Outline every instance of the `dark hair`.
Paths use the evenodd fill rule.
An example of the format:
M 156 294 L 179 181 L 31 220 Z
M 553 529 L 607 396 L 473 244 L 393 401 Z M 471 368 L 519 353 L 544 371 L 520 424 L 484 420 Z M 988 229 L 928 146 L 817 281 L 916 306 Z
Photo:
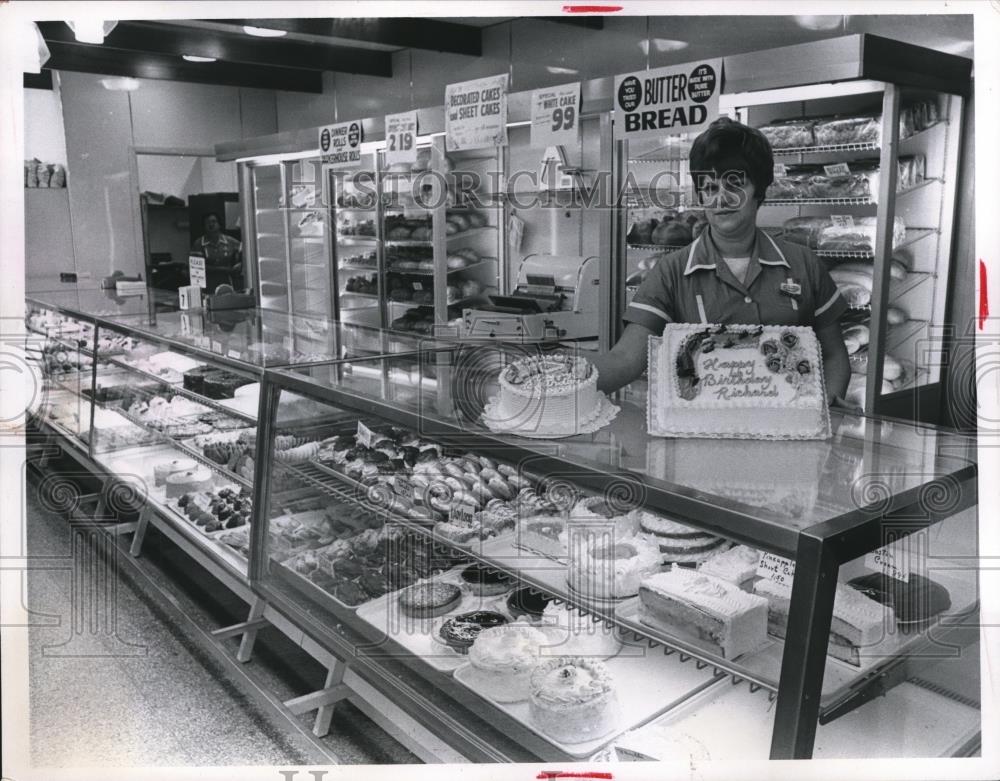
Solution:
M 731 171 L 743 171 L 754 185 L 756 201 L 763 202 L 768 186 L 773 182 L 773 156 L 770 144 L 764 135 L 756 129 L 726 117 L 720 117 L 713 122 L 693 142 L 689 156 L 690 171 L 696 187 L 700 184 L 696 174 L 713 171 L 720 177 Z
M 219 224 L 221 229 L 223 226 L 223 222 L 220 216 L 216 211 L 210 211 L 203 214 L 201 222 L 203 228 L 209 218 L 214 216 Z

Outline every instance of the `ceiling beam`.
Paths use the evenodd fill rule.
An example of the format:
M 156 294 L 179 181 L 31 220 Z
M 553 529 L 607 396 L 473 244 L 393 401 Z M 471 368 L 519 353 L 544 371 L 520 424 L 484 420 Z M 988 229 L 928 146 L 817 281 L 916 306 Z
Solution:
M 106 75 L 165 80 L 314 93 L 322 93 L 322 74 L 317 71 L 225 62 L 205 63 L 189 63 L 175 56 L 114 49 L 106 46 L 83 44 L 71 44 L 47 41 L 51 56 L 44 67 L 50 70 L 74 71 Z
M 387 77 L 392 75 L 391 53 L 357 48 L 301 42 L 253 38 L 242 33 L 232 34 L 212 30 L 159 23 L 121 21 L 106 38 L 103 46 L 115 49 L 171 55 L 180 61 L 180 54 L 214 57 L 220 61 L 320 71 L 324 70 Z M 47 42 L 77 44 L 72 32 L 64 22 L 38 22 L 39 28 Z
M 348 39 L 398 47 L 431 50 L 475 56 L 482 56 L 482 32 L 480 28 L 458 23 L 408 17 L 380 18 L 311 18 L 289 19 L 221 19 L 203 20 L 240 29 L 244 25 L 283 30 L 293 33 Z
M 604 21 L 603 17 L 594 15 L 578 16 L 568 16 L 536 17 L 546 21 L 598 30 L 604 29 Z

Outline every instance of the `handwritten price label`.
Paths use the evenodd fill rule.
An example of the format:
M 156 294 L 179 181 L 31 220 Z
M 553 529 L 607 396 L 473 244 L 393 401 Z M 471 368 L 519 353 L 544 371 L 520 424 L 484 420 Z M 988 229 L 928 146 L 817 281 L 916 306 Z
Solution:
M 361 446 L 370 448 L 373 446 L 375 439 L 375 434 L 366 425 L 359 421 L 357 427 L 357 441 Z
M 227 355 L 229 358 L 238 360 L 241 358 L 241 354 L 239 350 L 230 348 L 227 352 Z
M 760 578 L 770 580 L 779 585 L 791 589 L 793 582 L 795 570 L 795 562 L 771 553 L 764 553 L 759 561 L 756 574 Z
M 473 505 L 465 503 L 460 503 L 451 507 L 449 514 L 449 522 L 454 524 L 463 525 L 471 525 L 474 519 L 476 509 Z
M 394 492 L 401 498 L 413 502 L 415 497 L 415 492 L 413 484 L 404 478 L 396 477 L 393 483 Z
M 847 162 L 825 165 L 824 170 L 827 176 L 848 176 L 851 172 Z
M 909 564 L 909 557 L 906 550 L 886 546 L 866 555 L 864 562 L 865 566 L 887 576 L 903 582 L 909 582 L 910 569 Z
M 781 163 L 774 163 L 773 170 L 773 175 L 775 178 L 787 176 L 787 168 L 785 164 Z
M 849 229 L 854 227 L 853 215 L 830 215 L 830 220 L 835 227 L 842 228 L 847 228 Z

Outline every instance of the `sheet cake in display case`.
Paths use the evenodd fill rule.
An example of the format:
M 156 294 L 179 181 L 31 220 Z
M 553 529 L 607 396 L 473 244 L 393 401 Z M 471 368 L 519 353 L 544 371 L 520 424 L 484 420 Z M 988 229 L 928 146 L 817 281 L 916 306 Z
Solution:
M 819 346 L 812 328 L 792 326 L 667 324 L 662 338 L 650 337 L 649 352 L 650 391 L 647 403 L 648 433 L 661 436 L 763 439 L 826 439 L 831 435 Z

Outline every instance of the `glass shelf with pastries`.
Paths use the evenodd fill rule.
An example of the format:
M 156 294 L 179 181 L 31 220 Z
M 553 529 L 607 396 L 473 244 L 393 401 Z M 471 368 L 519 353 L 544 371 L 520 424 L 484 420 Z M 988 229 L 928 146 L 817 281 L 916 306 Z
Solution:
M 423 357 L 434 369 L 436 387 L 399 395 L 398 387 L 348 373 L 318 375 L 315 369 L 277 369 L 266 374 L 281 393 L 308 396 L 344 414 L 345 425 L 313 432 L 308 458 L 293 467 L 318 491 L 380 520 L 351 531 L 369 545 L 391 545 L 397 534 L 420 536 L 448 556 L 464 556 L 492 573 L 490 606 L 477 605 L 509 622 L 512 590 L 527 589 L 520 598 L 553 617 L 561 604 L 611 650 L 603 661 L 630 713 L 656 718 L 725 678 L 776 697 L 782 721 L 800 705 L 781 697 L 782 662 L 794 666 L 803 660 L 785 659 L 784 627 L 803 618 L 787 593 L 775 589 L 760 564 L 765 552 L 795 562 L 802 534 L 836 535 L 842 543 L 832 641 L 817 645 L 823 678 L 817 708 L 824 724 L 861 710 L 876 680 L 890 691 L 922 674 L 936 643 L 954 641 L 964 648 L 975 646 L 967 626 L 979 608 L 975 572 L 959 563 L 973 542 L 975 458 L 972 440 L 941 429 L 833 412 L 834 435 L 829 440 L 781 441 L 666 439 L 647 434 L 645 409 L 626 401 L 612 421 L 595 431 L 552 439 L 506 433 L 495 408 L 501 370 L 524 357 L 523 348 L 444 346 Z M 358 621 L 386 627 L 423 676 L 452 671 L 460 686 L 482 695 L 501 714 L 544 741 L 543 759 L 567 749 L 524 710 L 478 688 L 463 655 L 447 644 L 445 624 L 466 607 L 466 578 L 473 578 L 473 593 L 484 576 L 453 567 L 436 580 L 457 584 L 461 602 L 447 602 L 452 589 L 434 589 L 440 615 L 402 613 L 408 581 L 399 571 L 364 567 L 370 554 L 332 540 L 273 565 L 264 590 L 292 603 L 300 596 L 340 617 L 353 608 Z M 938 484 L 951 486 L 946 508 L 911 528 L 913 572 L 926 550 L 940 566 L 897 592 L 866 559 L 883 516 L 866 511 L 874 504 L 901 508 Z M 725 617 L 701 633 L 682 600 L 669 608 L 661 597 L 680 581 L 704 576 L 739 607 L 741 631 Z M 659 675 L 687 680 L 690 687 L 673 699 L 665 693 L 655 707 L 632 692 L 632 675 L 642 664 L 670 666 L 670 672 L 643 674 L 648 686 L 662 685 Z M 978 728 L 976 711 L 942 694 L 941 711 L 955 715 L 963 735 Z M 630 649 L 643 650 L 642 662 L 629 659 Z M 596 751 L 621 732 L 587 747 Z M 683 676 L 705 674 L 698 684 Z M 767 742 L 754 748 L 767 757 Z M 296 434 L 276 422 L 277 432 Z

